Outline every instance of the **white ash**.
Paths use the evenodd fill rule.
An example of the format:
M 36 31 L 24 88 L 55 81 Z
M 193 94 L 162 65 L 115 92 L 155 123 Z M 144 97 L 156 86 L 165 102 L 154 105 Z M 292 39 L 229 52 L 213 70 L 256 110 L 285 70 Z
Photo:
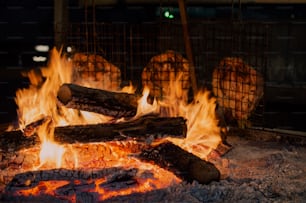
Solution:
M 107 199 L 102 202 L 151 202 L 184 202 L 188 203 L 209 202 L 304 202 L 306 198 L 306 147 L 269 142 L 250 141 L 244 138 L 234 137 L 229 137 L 228 142 L 233 145 L 232 150 L 222 157 L 211 161 L 215 164 L 222 174 L 222 180 L 209 183 L 208 185 L 202 185 L 195 182 L 191 184 L 183 182 L 179 184 L 174 184 L 170 187 L 151 191 L 144 193 L 135 193 L 124 196 L 118 196 Z M 136 174 L 134 170 L 128 171 L 121 168 L 111 168 L 103 170 L 93 170 L 85 172 L 59 169 L 52 172 L 44 171 L 35 174 L 35 178 L 43 180 L 47 180 L 51 177 L 63 180 L 76 179 L 83 179 L 105 177 L 115 181 L 110 181 L 108 186 L 116 187 L 115 182 L 119 179 L 118 187 L 128 187 L 130 183 L 134 185 L 133 178 Z M 77 185 L 70 184 L 57 190 L 58 194 L 76 195 L 76 202 L 98 202 L 98 194 L 94 192 L 85 192 L 86 188 L 90 188 L 93 186 L 85 183 Z M 9 196 L 9 185 L 12 186 L 12 182 L 3 189 L 0 200 L 4 202 L 67 202 L 67 200 L 49 196 L 37 196 L 21 197 Z M 136 175 L 143 177 L 152 178 L 152 173 L 148 172 Z M 31 179 L 33 184 L 38 184 L 31 176 L 27 176 L 26 180 Z M 23 182 L 21 178 L 19 181 L 21 187 Z M 15 179 L 20 176 L 16 175 Z

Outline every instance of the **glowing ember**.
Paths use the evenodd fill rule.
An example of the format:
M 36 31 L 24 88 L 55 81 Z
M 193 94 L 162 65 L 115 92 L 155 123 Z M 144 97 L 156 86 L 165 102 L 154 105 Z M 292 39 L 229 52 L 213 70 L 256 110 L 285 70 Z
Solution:
M 65 151 L 65 149 L 61 146 L 54 143 L 50 141 L 46 141 L 41 144 L 40 158 L 40 164 L 43 165 L 46 163 L 50 163 L 57 168 L 61 167 L 62 156 Z
M 31 171 L 30 175 L 25 175 L 26 179 L 21 183 L 24 187 L 15 188 L 14 192 L 14 196 L 30 196 L 49 195 L 74 202 L 76 198 L 76 194 L 82 192 L 97 194 L 97 200 L 104 200 L 114 196 L 131 194 L 137 192 L 145 192 L 166 187 L 182 181 L 172 173 L 155 165 L 141 161 L 131 155 L 135 148 L 142 147 L 135 141 L 127 141 L 125 142 L 93 143 L 87 144 L 73 144 L 60 146 L 65 150 L 62 154 L 62 169 L 51 170 L 55 168 L 49 162 L 40 167 L 44 169 L 43 171 Z M 26 158 L 36 154 L 36 157 L 32 158 L 32 162 L 39 162 L 38 158 L 39 148 L 33 148 L 22 151 Z M 52 151 L 49 151 L 46 156 L 51 155 Z M 42 177 L 50 177 L 46 180 Z M 74 157 L 78 157 L 77 161 Z M 75 192 L 67 192 L 71 190 Z
M 29 77 L 31 84 L 29 88 L 16 91 L 16 102 L 18 106 L 19 125 L 21 129 L 30 123 L 38 120 L 44 117 L 49 117 L 53 119 L 40 126 L 37 132 L 41 142 L 40 152 L 34 152 L 39 149 L 24 150 L 24 153 L 37 153 L 40 157 L 30 170 L 62 168 L 69 169 L 78 169 L 107 168 L 111 167 L 136 168 L 140 171 L 134 176 L 136 184 L 130 187 L 124 187 L 117 190 L 113 191 L 104 187 L 108 182 L 107 178 L 95 179 L 85 183 L 91 187 L 84 187 L 88 191 L 94 191 L 99 193 L 99 199 L 102 200 L 117 195 L 123 195 L 130 194 L 134 192 L 143 192 L 165 187 L 180 181 L 175 175 L 154 165 L 142 162 L 137 159 L 130 156 L 131 152 L 127 147 L 121 148 L 117 144 L 111 143 L 99 143 L 83 144 L 63 145 L 53 142 L 53 135 L 55 126 L 102 123 L 109 122 L 112 118 L 97 114 L 88 112 L 82 112 L 70 109 L 57 105 L 56 95 L 59 88 L 63 83 L 70 83 L 72 78 L 72 63 L 65 58 L 54 48 L 51 53 L 51 60 L 48 66 L 41 69 L 41 74 L 31 70 L 27 75 Z M 178 77 L 170 81 L 169 89 L 164 91 L 168 93 L 162 102 L 154 100 L 153 104 L 149 104 L 147 100 L 149 93 L 149 89 L 144 87 L 143 96 L 139 101 L 136 117 L 150 113 L 158 113 L 162 116 L 181 116 L 187 118 L 188 130 L 186 139 L 168 139 L 173 143 L 203 159 L 221 142 L 220 133 L 220 129 L 215 114 L 216 100 L 210 97 L 209 91 L 199 91 L 192 103 L 187 103 L 187 98 L 184 98 L 181 88 Z M 77 186 L 81 184 L 75 182 L 56 180 L 42 181 L 37 185 L 29 189 L 19 191 L 19 195 L 32 195 L 45 194 L 57 196 L 56 191 L 67 185 L 72 185 Z M 125 92 L 134 92 L 135 88 L 131 85 L 121 90 Z M 145 171 L 149 171 L 154 175 L 150 178 L 140 175 Z M 87 87 L 91 87 L 87 80 L 83 82 Z M 68 199 L 73 200 L 76 198 L 72 196 Z

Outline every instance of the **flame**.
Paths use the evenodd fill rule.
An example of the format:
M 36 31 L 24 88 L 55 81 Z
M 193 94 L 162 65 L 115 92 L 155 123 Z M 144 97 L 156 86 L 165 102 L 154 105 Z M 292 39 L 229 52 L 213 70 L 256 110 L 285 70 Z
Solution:
M 202 90 L 197 93 L 193 102 L 183 107 L 183 111 L 180 111 L 181 115 L 187 119 L 187 135 L 185 139 L 168 139 L 171 141 L 187 151 L 188 151 L 203 159 L 207 159 L 207 155 L 211 152 L 212 149 L 216 149 L 221 142 L 220 129 L 218 125 L 218 121 L 215 110 L 216 108 L 216 98 L 209 96 L 212 94 L 208 91 Z
M 43 165 L 46 163 L 50 162 L 51 164 L 55 164 L 56 169 L 61 167 L 62 157 L 65 151 L 64 147 L 61 146 L 53 142 L 48 140 L 48 141 L 43 142 L 41 146 L 40 157 L 40 164 Z M 39 166 L 38 168 L 40 168 Z
M 154 175 L 154 179 L 138 177 L 137 182 L 139 183 L 137 187 L 126 188 L 121 190 L 120 194 L 129 194 L 133 192 L 141 192 L 166 187 L 170 185 L 174 182 L 181 182 L 174 174 L 148 163 L 144 163 L 134 158 L 129 157 L 130 151 L 117 148 L 108 144 L 90 144 L 62 145 L 59 143 L 55 143 L 53 138 L 55 126 L 102 123 L 109 122 L 111 118 L 98 114 L 69 109 L 57 105 L 56 95 L 59 88 L 63 83 L 71 83 L 72 79 L 72 62 L 63 57 L 59 51 L 52 49 L 50 56 L 50 62 L 47 67 L 42 68 L 38 71 L 32 70 L 26 74 L 30 81 L 30 86 L 26 89 L 21 89 L 16 92 L 16 102 L 18 106 L 18 114 L 20 129 L 24 129 L 29 124 L 42 118 L 47 117 L 52 118 L 44 123 L 38 128 L 37 133 L 40 139 L 41 143 L 39 155 L 39 164 L 32 169 L 49 168 L 87 168 L 124 166 L 137 168 L 141 171 L 150 170 Z M 195 96 L 193 102 L 188 103 L 186 96 L 183 92 L 180 82 L 181 74 L 176 78 L 170 76 L 169 86 L 165 88 L 166 96 L 161 100 L 155 100 L 151 103 L 148 102 L 149 90 L 146 86 L 143 91 L 143 96 L 139 99 L 137 113 L 135 117 L 151 113 L 160 114 L 160 116 L 181 116 L 187 119 L 187 125 L 188 131 L 185 139 L 166 138 L 177 145 L 203 159 L 221 142 L 220 131 L 215 113 L 216 103 L 216 99 L 206 90 L 199 91 Z M 99 179 L 94 181 L 95 187 L 91 191 L 98 191 L 102 200 L 118 194 L 118 191 L 110 192 L 99 186 L 107 180 Z M 54 188 L 62 186 L 69 183 L 62 181 L 56 183 L 48 181 L 41 181 L 41 183 L 48 188 L 44 193 L 54 195 Z M 111 154 L 111 158 L 107 158 L 104 151 L 101 156 L 97 151 L 97 146 L 102 146 L 110 149 Z M 25 189 L 23 194 L 39 194 L 39 186 L 26 190 Z M 130 93 L 135 92 L 135 88 L 131 85 L 121 90 Z M 95 146 L 93 151 L 89 151 L 92 145 Z M 90 87 L 90 84 L 83 82 Z M 88 150 L 84 153 L 84 149 Z
M 121 90 L 121 92 L 123 92 L 131 94 L 135 93 L 136 89 L 136 86 L 135 88 L 131 82 L 130 81 L 128 86 L 124 86 Z
M 186 95 L 181 87 L 181 80 L 182 74 L 180 74 L 176 77 L 170 77 L 169 85 L 165 89 L 165 95 L 163 99 L 158 101 L 154 100 L 153 104 L 150 104 L 146 101 L 149 94 L 149 90 L 146 86 L 143 91 L 143 96 L 138 103 L 138 107 L 137 116 L 150 113 L 155 113 L 159 112 L 161 116 L 166 116 L 170 117 L 181 116 L 187 119 L 187 134 L 185 139 L 171 138 L 167 138 L 168 140 L 189 152 L 194 154 L 199 157 L 206 160 L 208 154 L 220 144 L 221 140 L 219 122 L 216 116 L 216 98 L 211 96 L 211 92 L 207 90 L 199 90 L 195 96 L 193 102 L 189 103 L 187 101 Z
M 94 123 L 99 123 L 109 121 L 111 118 L 102 115 L 69 109 L 58 105 L 57 104 L 56 96 L 59 88 L 63 83 L 71 83 L 72 79 L 72 62 L 65 57 L 61 56 L 61 53 L 54 48 L 51 52 L 50 57 L 50 61 L 47 67 L 40 68 L 40 72 L 35 69 L 23 74 L 28 77 L 30 81 L 30 86 L 27 88 L 17 90 L 15 100 L 18 107 L 17 113 L 19 120 L 19 125 L 21 129 L 32 122 L 40 119 L 46 116 L 50 116 L 56 126 L 71 125 Z
M 115 196 L 128 195 L 137 192 L 145 192 L 153 190 L 165 188 L 174 184 L 178 184 L 182 181 L 172 173 L 154 164 L 143 162 L 135 157 L 131 156 L 134 147 L 139 147 L 140 144 L 135 141 L 119 142 L 114 141 L 107 143 L 97 143 L 61 145 L 65 150 L 62 155 L 62 161 L 61 166 L 66 169 L 62 172 L 60 171 L 64 169 L 57 169 L 56 173 L 59 177 L 62 173 L 62 179 L 57 180 L 53 180 L 51 176 L 49 180 L 40 180 L 39 176 L 35 179 L 36 175 L 32 176 L 34 180 L 30 178 L 25 180 L 23 183 L 26 187 L 18 187 L 13 191 L 15 196 L 22 196 L 51 195 L 61 199 L 66 199 L 72 202 L 76 202 L 76 194 L 83 192 L 91 193 L 97 195 L 96 201 L 102 201 Z M 112 183 L 112 174 L 114 174 L 131 170 L 137 170 L 131 177 L 131 185 L 128 181 L 127 184 L 123 183 L 122 187 L 112 189 L 112 185 L 120 184 L 120 180 Z M 111 170 L 111 175 L 107 175 L 99 176 L 99 171 L 101 170 Z M 24 154 L 36 154 L 35 148 L 24 150 Z M 84 177 L 91 177 L 78 179 L 75 174 L 89 174 Z M 50 169 L 55 168 L 50 165 L 45 164 L 42 169 Z M 121 168 L 119 171 L 110 169 L 116 167 Z M 44 171 L 39 171 L 39 175 L 43 176 Z M 68 194 L 64 191 L 70 191 Z M 50 171 L 46 173 L 51 174 Z M 90 174 L 96 174 L 93 176 Z
M 71 78 L 72 66 L 68 61 L 61 57 L 59 52 L 54 49 L 51 54 L 52 59 L 48 67 L 42 68 L 40 69 L 40 73 L 34 70 L 27 73 L 27 75 L 30 81 L 30 88 L 17 90 L 16 95 L 15 101 L 18 106 L 18 111 L 19 123 L 21 128 L 30 123 L 37 120 L 43 116 L 49 115 L 53 118 L 56 123 L 59 119 L 57 110 L 56 99 L 57 92 L 61 84 L 65 82 L 71 82 Z
M 158 107 L 159 107 L 157 102 L 154 98 L 153 104 L 148 103 L 148 98 L 150 91 L 148 87 L 144 87 L 143 94 L 143 95 L 138 101 L 137 114 L 136 112 L 135 118 L 137 118 L 143 115 L 149 114 L 152 113 L 157 113 L 159 109 Z
M 40 166 L 47 162 L 53 162 L 56 167 L 60 167 L 61 159 L 61 155 L 64 151 L 60 146 L 53 142 L 52 135 L 53 137 L 54 126 L 62 122 L 63 117 L 59 116 L 59 109 L 57 108 L 56 99 L 57 91 L 62 83 L 71 81 L 72 68 L 71 63 L 61 56 L 59 52 L 53 49 L 51 53 L 51 60 L 48 67 L 41 68 L 39 73 L 32 70 L 26 74 L 30 81 L 30 86 L 26 89 L 21 89 L 17 91 L 15 100 L 18 107 L 17 113 L 18 115 L 20 128 L 23 129 L 30 123 L 43 117 L 50 116 L 52 120 L 43 124 L 39 129 L 37 133 L 42 144 L 40 155 L 41 161 Z

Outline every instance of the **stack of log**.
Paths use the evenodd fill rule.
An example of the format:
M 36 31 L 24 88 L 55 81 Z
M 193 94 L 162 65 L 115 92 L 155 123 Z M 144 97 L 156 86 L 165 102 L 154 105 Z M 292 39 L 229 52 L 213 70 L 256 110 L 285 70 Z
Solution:
M 146 143 L 150 143 L 166 137 L 171 137 L 186 138 L 187 129 L 186 120 L 181 117 L 162 117 L 154 115 L 140 117 L 136 120 L 132 118 L 127 121 L 119 123 L 103 124 L 82 126 L 64 127 L 56 129 L 54 138 L 61 143 L 88 142 L 110 141 L 114 140 L 135 139 Z M 71 108 L 76 108 L 80 110 L 88 110 L 119 118 L 120 117 L 128 117 L 135 115 L 137 107 L 135 102 L 140 95 L 113 92 L 97 89 L 88 88 L 72 84 L 63 84 L 58 91 L 58 100 L 63 104 Z M 175 173 L 179 177 L 186 181 L 191 182 L 195 180 L 201 183 L 205 184 L 220 178 L 220 173 L 214 165 L 201 159 L 177 146 L 172 143 L 169 142 L 157 145 L 157 147 L 148 145 L 147 149 L 141 153 L 140 158 L 145 161 L 152 162 Z M 158 157 L 154 153 L 160 154 Z
M 120 89 L 121 79 L 121 72 L 119 68 L 111 63 L 101 56 L 96 54 L 75 53 L 72 59 L 74 71 L 73 82 L 82 85 L 86 84 L 87 86 L 113 91 L 117 91 Z
M 205 184 L 220 178 L 220 173 L 214 165 L 186 151 L 170 142 L 165 141 L 165 137 L 186 138 L 187 128 L 186 119 L 182 117 L 162 117 L 159 115 L 146 115 L 135 119 L 138 105 L 138 101 L 142 95 L 119 92 L 121 77 L 120 69 L 109 62 L 99 55 L 93 54 L 76 53 L 73 58 L 74 74 L 72 83 L 62 85 L 59 89 L 57 95 L 58 104 L 69 108 L 98 113 L 108 116 L 113 117 L 113 123 L 107 123 L 86 125 L 55 127 L 53 141 L 65 144 L 135 140 L 140 143 L 143 143 L 146 147 L 139 149 L 138 154 L 138 158 L 144 161 L 153 162 L 161 167 L 171 171 L 183 180 L 188 182 L 197 181 L 200 183 Z M 174 82 L 179 82 L 179 86 L 174 87 L 182 90 L 180 97 L 186 99 L 188 98 L 188 92 L 191 86 L 190 79 L 189 62 L 179 54 L 173 51 L 168 51 L 164 53 L 153 57 L 144 69 L 142 73 L 143 86 L 148 86 L 152 96 L 162 99 L 170 94 L 170 89 Z M 7 132 L 0 134 L 0 151 L 5 152 L 19 150 L 33 146 L 40 142 L 36 132 L 39 127 L 44 124 L 53 122 L 51 117 L 46 117 L 29 124 L 25 129 Z
M 54 133 L 54 141 L 60 143 L 66 143 L 70 144 L 77 143 L 102 142 L 132 140 L 130 139 L 143 143 L 147 146 L 139 152 L 139 159 L 149 162 L 153 162 L 161 167 L 171 171 L 179 177 L 188 182 L 197 181 L 200 183 L 205 184 L 215 180 L 219 180 L 220 174 L 217 168 L 210 163 L 195 156 L 170 142 L 165 142 L 166 139 L 161 139 L 168 137 L 185 138 L 187 131 L 186 119 L 182 117 L 161 117 L 158 115 L 148 115 L 137 118 L 130 118 L 135 114 L 137 107 L 135 100 L 140 95 L 114 92 L 90 88 L 73 84 L 64 84 L 59 89 L 57 98 L 60 103 L 66 107 L 102 113 L 115 118 L 126 117 L 126 121 L 110 123 L 87 125 L 56 127 Z M 0 137 L 0 151 L 5 152 L 5 151 L 20 150 L 35 145 L 39 140 L 35 132 L 44 122 L 52 122 L 52 119 L 47 117 L 30 124 L 22 131 L 12 131 L 3 133 Z
M 149 87 L 150 91 L 150 95 L 157 98 L 162 99 L 170 95 L 170 89 L 174 81 L 179 81 L 179 86 L 174 88 L 180 88 L 182 91 L 182 95 L 179 95 L 183 98 L 188 98 L 188 92 L 191 86 L 190 77 L 190 65 L 187 59 L 185 59 L 182 55 L 171 50 L 169 50 L 164 53 L 155 56 L 151 58 L 149 62 L 143 70 L 142 75 L 142 85 Z
M 248 119 L 251 114 L 256 107 L 259 101 L 263 95 L 263 85 L 264 81 L 262 75 L 252 67 L 246 63 L 240 58 L 234 57 L 227 57 L 222 59 L 216 68 L 214 69 L 212 77 L 212 83 L 213 91 L 218 101 L 219 105 L 223 108 L 225 112 L 230 112 L 230 116 L 235 119 L 240 120 L 244 120 Z

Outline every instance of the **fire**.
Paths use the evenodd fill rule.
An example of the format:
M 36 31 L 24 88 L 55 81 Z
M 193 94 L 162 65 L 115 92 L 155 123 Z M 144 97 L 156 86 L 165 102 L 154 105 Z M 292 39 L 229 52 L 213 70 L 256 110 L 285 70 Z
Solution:
M 63 83 L 71 83 L 73 74 L 72 66 L 72 62 L 65 57 L 62 57 L 60 52 L 53 48 L 50 55 L 50 62 L 47 67 L 40 68 L 40 71 L 32 70 L 24 75 L 28 77 L 30 81 L 30 86 L 25 89 L 21 89 L 17 90 L 15 100 L 18 107 L 17 111 L 19 120 L 19 125 L 21 129 L 32 122 L 40 119 L 46 116 L 50 116 L 56 126 L 70 125 L 105 122 L 110 120 L 110 118 L 102 115 L 74 110 L 65 108 L 57 104 L 56 96 L 59 88 Z M 87 87 L 89 86 L 86 82 Z
M 55 168 L 50 166 L 52 159 L 39 168 L 47 171 L 33 171 L 24 182 L 25 187 L 16 188 L 14 192 L 14 196 L 32 196 L 49 195 L 72 202 L 76 202 L 76 194 L 83 192 L 90 193 L 96 195 L 95 201 L 102 201 L 110 198 L 114 196 L 127 195 L 137 192 L 145 192 L 170 186 L 176 183 L 181 183 L 180 179 L 170 172 L 153 164 L 143 162 L 131 155 L 134 145 L 140 145 L 135 141 L 130 141 L 126 142 L 95 143 L 83 144 L 60 145 L 65 150 L 62 155 L 61 169 L 56 169 L 55 175 L 59 178 L 54 180 L 51 175 L 50 169 Z M 47 180 L 40 180 L 36 181 L 36 177 L 44 176 L 44 173 L 51 178 Z M 33 149 L 23 152 L 33 154 L 38 153 L 39 149 Z M 84 176 L 75 175 L 80 173 Z M 51 155 L 50 151 L 46 156 Z
M 206 159 L 211 150 L 215 149 L 221 141 L 220 128 L 218 125 L 218 120 L 216 116 L 216 98 L 212 97 L 210 92 L 207 90 L 200 90 L 194 97 L 193 102 L 187 104 L 187 99 L 181 88 L 180 82 L 182 75 L 181 73 L 177 78 L 171 77 L 168 88 L 165 90 L 166 94 L 162 101 L 154 101 L 152 105 L 147 102 L 147 98 L 149 94 L 149 89 L 145 87 L 144 90 L 143 96 L 139 101 L 138 111 L 137 115 L 141 114 L 154 113 L 160 112 L 161 116 L 181 116 L 187 119 L 187 135 L 185 139 L 169 138 L 167 139 L 189 152 L 194 154 L 202 159 Z
M 216 103 L 216 99 L 210 96 L 210 92 L 202 90 L 196 95 L 194 101 L 190 104 L 184 105 L 183 117 L 187 118 L 187 127 L 188 129 L 186 139 L 182 140 L 178 139 L 170 139 L 173 143 L 178 145 L 187 151 L 188 151 L 203 159 L 206 159 L 211 150 L 216 149 L 218 145 L 221 141 L 220 133 L 220 129 L 218 125 L 218 120 L 215 114 Z
M 54 165 L 55 162 L 55 167 L 57 168 L 61 167 L 61 165 L 62 157 L 65 151 L 65 149 L 61 146 L 51 141 L 46 141 L 41 144 L 40 158 L 40 164 L 42 165 L 49 162 Z
M 46 125 L 40 126 L 37 133 L 42 143 L 41 158 L 42 163 L 49 162 L 45 159 L 54 159 L 56 167 L 60 167 L 60 156 L 64 150 L 57 144 L 53 142 L 52 133 L 47 131 L 54 131 L 54 126 L 74 125 L 78 124 L 97 123 L 105 122 L 111 119 L 108 117 L 94 113 L 84 112 L 65 108 L 57 104 L 56 96 L 59 88 L 63 83 L 70 83 L 72 79 L 72 62 L 61 56 L 61 52 L 59 52 L 55 49 L 53 49 L 50 55 L 51 60 L 47 67 L 40 68 L 40 71 L 32 70 L 24 75 L 28 77 L 30 82 L 29 88 L 17 90 L 15 100 L 18 107 L 17 114 L 18 114 L 20 130 L 23 130 L 28 124 L 46 117 L 52 118 L 52 127 L 48 121 Z M 56 158 L 52 158 L 51 156 L 56 156 Z
M 34 170 L 54 168 L 81 169 L 102 167 L 103 168 L 119 166 L 123 166 L 129 168 L 137 168 L 141 171 L 152 171 L 154 178 L 146 178 L 136 175 L 138 186 L 120 189 L 120 194 L 129 194 L 133 192 L 142 192 L 168 186 L 175 182 L 181 182 L 176 176 L 169 172 L 149 163 L 144 163 L 136 159 L 129 156 L 130 152 L 126 149 L 123 151 L 110 144 L 105 143 L 93 144 L 96 149 L 102 146 L 109 149 L 112 155 L 108 156 L 101 154 L 94 150 L 90 151 L 91 144 L 85 144 L 63 145 L 54 142 L 53 138 L 55 126 L 102 123 L 109 122 L 112 118 L 88 112 L 82 112 L 70 109 L 57 105 L 56 95 L 59 88 L 63 83 L 71 83 L 72 79 L 72 63 L 64 57 L 55 48 L 51 52 L 50 62 L 48 67 L 41 68 L 40 72 L 32 70 L 25 75 L 29 77 L 30 83 L 29 88 L 16 91 L 16 102 L 18 106 L 18 113 L 20 129 L 24 129 L 29 124 L 42 118 L 47 117 L 53 118 L 39 127 L 37 133 L 40 139 L 41 143 L 39 155 L 39 164 L 33 167 Z M 146 114 L 153 113 L 158 113 L 162 116 L 181 116 L 187 119 L 188 131 L 186 139 L 173 139 L 168 138 L 168 140 L 205 160 L 212 149 L 215 149 L 221 141 L 218 121 L 215 115 L 216 102 L 215 98 L 211 97 L 209 92 L 204 90 L 198 92 L 195 96 L 193 102 L 187 104 L 187 98 L 184 98 L 182 91 L 179 84 L 179 78 L 170 81 L 169 89 L 165 91 L 167 96 L 162 101 L 154 100 L 153 103 L 148 103 L 149 89 L 145 87 L 142 98 L 140 99 L 136 117 Z M 91 191 L 96 191 L 105 199 L 117 194 L 118 196 L 118 191 L 108 191 L 100 186 L 108 180 L 102 179 L 95 179 L 91 184 L 95 184 Z M 47 188 L 53 187 L 54 189 L 46 189 L 44 194 L 54 194 L 55 188 L 63 186 L 70 183 L 66 181 L 60 181 L 56 183 L 48 181 L 43 181 L 39 184 L 42 184 Z M 20 194 L 38 194 L 40 185 L 27 190 L 21 191 Z M 135 88 L 131 85 L 121 90 L 125 92 L 135 92 Z M 88 150 L 84 153 L 84 149 Z M 91 86 L 86 83 L 86 86 Z
M 35 72 L 35 70 L 31 70 L 27 75 L 30 81 L 30 86 L 26 89 L 21 89 L 16 92 L 16 97 L 15 101 L 18 106 L 18 112 L 19 122 L 21 129 L 26 125 L 34 121 L 39 119 L 43 116 L 49 115 L 53 118 L 56 123 L 59 122 L 60 117 L 56 115 L 58 115 L 58 111 L 55 98 L 57 94 L 58 89 L 63 82 L 70 82 L 71 80 L 72 67 L 70 63 L 59 55 L 61 54 L 55 50 L 53 50 L 51 56 L 52 59 L 48 67 L 42 68 L 40 69 L 41 73 Z
M 150 91 L 148 87 L 144 87 L 143 94 L 143 95 L 138 101 L 138 103 L 137 112 L 135 116 L 136 118 L 141 116 L 142 115 L 150 114 L 151 113 L 155 113 L 159 111 L 158 105 L 156 100 L 153 101 L 153 104 L 148 103 L 148 98 Z

